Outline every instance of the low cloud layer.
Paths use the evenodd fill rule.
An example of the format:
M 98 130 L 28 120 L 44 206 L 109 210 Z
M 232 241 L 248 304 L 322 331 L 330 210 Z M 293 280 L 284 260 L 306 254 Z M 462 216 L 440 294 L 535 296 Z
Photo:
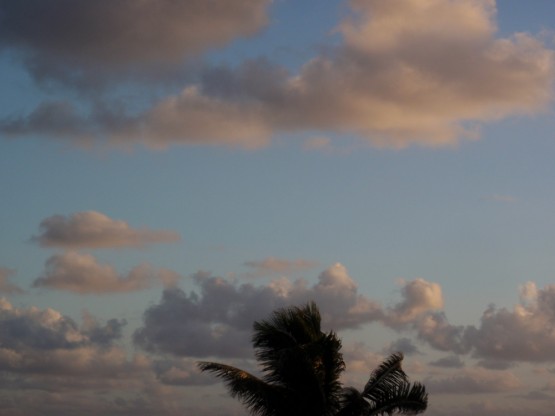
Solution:
M 72 414 L 92 415 L 101 413 L 146 415 L 153 413 L 154 408 L 159 409 L 159 414 L 171 414 L 159 393 L 150 387 L 156 382 L 152 361 L 146 356 L 139 354 L 131 355 L 119 345 L 125 321 L 112 319 L 101 325 L 93 316 L 85 314 L 82 325 L 52 309 L 20 308 L 14 306 L 4 299 L 0 300 L 0 413 L 8 415 L 59 415 L 68 416 Z M 109 391 L 110 395 L 103 393 Z
M 148 288 L 158 283 L 167 286 L 174 286 L 180 277 L 178 274 L 166 269 L 154 269 L 146 263 L 135 267 L 127 275 L 120 275 L 112 266 L 99 263 L 93 255 L 69 251 L 51 256 L 46 262 L 45 273 L 34 281 L 33 286 L 61 290 L 83 294 L 119 293 L 136 291 Z
M 6 118 L 0 122 L 0 129 L 6 136 L 22 136 L 36 134 L 83 143 L 107 143 L 120 146 L 140 144 L 153 148 L 163 148 L 173 144 L 204 144 L 239 146 L 254 148 L 268 144 L 273 136 L 286 133 L 310 131 L 348 133 L 377 146 L 400 148 L 414 144 L 429 146 L 452 145 L 464 137 L 476 138 L 476 123 L 488 122 L 513 115 L 534 113 L 546 108 L 552 98 L 552 87 L 555 71 L 553 51 L 532 35 L 521 32 L 506 38 L 497 37 L 495 2 L 434 0 L 425 2 L 414 0 L 351 0 L 350 5 L 352 13 L 337 24 L 336 31 L 342 41 L 304 64 L 297 73 L 290 73 L 278 64 L 271 63 L 263 58 L 242 63 L 235 68 L 207 67 L 200 71 L 197 81 L 185 85 L 180 92 L 160 99 L 141 111 L 133 112 L 109 102 L 96 101 L 86 113 L 70 102 L 45 102 L 28 115 Z M 235 7 L 219 4 L 213 9 L 226 15 L 241 16 L 241 7 L 253 11 L 244 18 L 258 28 L 267 2 L 253 2 L 257 7 L 249 8 L 245 0 Z M 142 59 L 151 55 L 148 41 L 139 51 L 123 54 L 128 59 Z M 33 38 L 23 37 L 22 45 L 42 52 L 51 50 Z M 62 42 L 61 54 L 81 56 L 69 46 Z M 94 43 L 89 55 L 108 53 Z M 190 45 L 192 35 L 185 30 L 183 45 Z M 63 27 L 65 38 L 71 38 L 72 27 Z M 167 45 L 180 45 L 179 36 Z M 175 51 L 162 49 L 161 53 L 171 55 Z M 171 11 L 169 6 L 160 8 L 165 13 Z M 107 36 L 118 36 L 108 30 Z M 143 2 L 149 8 L 152 2 Z
M 69 216 L 55 215 L 41 221 L 39 234 L 31 239 L 44 247 L 57 247 L 73 249 L 88 248 L 144 247 L 146 245 L 158 243 L 172 243 L 180 240 L 179 234 L 165 230 L 151 230 L 146 228 L 140 229 L 133 228 L 126 222 L 113 219 L 101 213 L 94 211 L 77 212 Z
M 28 349 L 45 351 L 66 350 L 74 350 L 82 347 L 97 346 L 109 346 L 121 337 L 121 328 L 125 325 L 125 321 L 111 320 L 101 327 L 97 321 L 90 317 L 87 318 L 85 325 L 81 328 L 71 319 L 52 309 L 43 310 L 36 308 L 23 309 L 15 307 L 5 299 L 0 299 L 0 331 L 2 342 L 0 348 L 3 353 L 9 355 L 18 351 Z

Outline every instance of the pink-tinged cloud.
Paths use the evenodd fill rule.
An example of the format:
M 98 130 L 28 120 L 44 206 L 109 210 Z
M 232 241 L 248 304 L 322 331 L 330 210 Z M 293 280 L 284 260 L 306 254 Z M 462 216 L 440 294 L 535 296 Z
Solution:
M 342 41 L 307 62 L 294 74 L 263 59 L 246 62 L 233 69 L 222 67 L 202 69 L 197 81 L 186 83 L 179 93 L 162 98 L 141 111 L 132 111 L 96 99 L 87 114 L 71 103 L 45 102 L 28 115 L 0 120 L 0 131 L 7 136 L 41 135 L 82 144 L 106 143 L 118 146 L 144 145 L 150 148 L 164 148 L 174 144 L 201 144 L 237 146 L 255 148 L 268 144 L 275 135 L 298 132 L 347 133 L 375 146 L 401 148 L 411 145 L 436 146 L 455 145 L 461 138 L 477 138 L 477 125 L 515 115 L 536 113 L 545 109 L 553 98 L 552 86 L 555 74 L 554 53 L 538 38 L 521 32 L 505 38 L 497 36 L 495 2 L 470 0 L 363 0 L 351 0 L 352 14 L 337 23 L 336 32 Z
M 431 310 L 415 316 L 405 327 L 416 329 L 419 338 L 438 350 L 460 354 L 468 354 L 480 360 L 478 364 L 485 368 L 496 369 L 506 369 L 511 367 L 514 362 L 547 362 L 555 360 L 555 290 L 555 285 L 549 285 L 542 289 L 538 288 L 533 282 L 529 282 L 521 288 L 521 302 L 511 309 L 489 306 L 482 315 L 480 325 L 451 325 L 444 312 Z M 386 315 L 386 321 L 397 315 L 390 313 Z
M 490 307 L 483 313 L 479 327 L 468 331 L 467 336 L 474 348 L 474 353 L 479 357 L 492 360 L 521 361 L 551 361 L 555 359 L 555 285 L 549 285 L 542 289 L 537 288 L 535 284 L 530 282 L 523 287 L 521 294 L 521 302 L 512 309 Z
M 24 290 L 18 286 L 9 281 L 14 274 L 15 276 L 15 271 L 11 269 L 0 267 L 0 293 L 9 294 L 20 294 L 24 292 Z
M 90 248 L 143 247 L 147 245 L 161 243 L 172 243 L 180 240 L 179 234 L 166 230 L 152 230 L 147 228 L 137 229 L 132 227 L 124 221 L 116 220 L 96 211 L 77 212 L 69 216 L 55 215 L 41 221 L 39 234 L 31 239 L 44 247 L 57 247 L 73 249 Z
M 46 262 L 45 273 L 34 281 L 33 286 L 66 291 L 83 294 L 119 293 L 137 291 L 151 287 L 156 284 L 162 284 L 167 287 L 175 285 L 179 278 L 178 274 L 166 269 L 155 269 L 147 264 L 142 264 L 134 268 L 126 275 L 120 275 L 112 266 L 99 263 L 93 255 L 69 251 L 51 256 Z
M 316 267 L 316 263 L 315 262 L 303 259 L 290 260 L 273 257 L 269 257 L 259 261 L 248 261 L 243 264 L 253 270 L 252 275 L 257 276 L 266 276 L 276 274 L 280 274 L 287 275 L 296 272 L 310 269 Z
M 388 310 L 387 318 L 389 325 L 394 327 L 404 325 L 408 323 L 414 323 L 417 318 L 431 311 L 438 311 L 443 309 L 444 304 L 442 292 L 440 285 L 432 282 L 420 278 L 405 283 L 401 289 L 403 300 Z

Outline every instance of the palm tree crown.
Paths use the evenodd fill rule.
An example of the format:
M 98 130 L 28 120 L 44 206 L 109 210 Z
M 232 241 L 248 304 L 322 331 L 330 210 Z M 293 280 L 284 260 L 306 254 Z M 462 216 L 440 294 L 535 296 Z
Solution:
M 423 412 L 427 406 L 427 394 L 423 385 L 416 383 L 411 385 L 401 367 L 402 353 L 393 354 L 374 371 L 362 391 L 343 387 L 339 379 L 346 367 L 341 352 L 341 342 L 334 332 L 325 333 L 320 330 L 321 317 L 316 304 L 310 303 L 305 306 L 280 309 L 274 312 L 269 319 L 254 323 L 254 334 L 252 339 L 256 358 L 260 364 L 262 373 L 261 379 L 243 370 L 228 365 L 210 362 L 198 362 L 200 369 L 214 374 L 224 380 L 232 397 L 238 397 L 253 415 L 264 416 L 367 416 L 397 413 L 414 414 Z

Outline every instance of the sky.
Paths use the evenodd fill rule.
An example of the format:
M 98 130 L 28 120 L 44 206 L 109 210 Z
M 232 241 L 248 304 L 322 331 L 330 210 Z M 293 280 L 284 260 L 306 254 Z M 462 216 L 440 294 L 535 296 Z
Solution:
M 412 380 L 424 383 L 430 393 L 428 416 L 551 416 L 555 402 L 555 169 L 555 120 L 553 113 L 555 66 L 555 2 L 548 0 L 388 0 L 209 0 L 121 0 L 0 0 L 0 414 L 8 416 L 123 415 L 247 416 L 246 412 L 215 378 L 197 371 L 198 360 L 225 362 L 257 373 L 250 342 L 252 324 L 279 308 L 315 301 L 321 309 L 324 330 L 335 330 L 343 341 L 346 385 L 362 388 L 372 369 L 393 351 L 405 353 L 404 369 Z

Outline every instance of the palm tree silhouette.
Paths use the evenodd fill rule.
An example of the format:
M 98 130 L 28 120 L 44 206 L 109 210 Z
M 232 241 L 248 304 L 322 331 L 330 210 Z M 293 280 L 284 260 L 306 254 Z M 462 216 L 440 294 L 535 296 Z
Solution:
M 392 355 L 373 371 L 363 390 L 343 387 L 339 379 L 346 367 L 341 352 L 341 342 L 334 332 L 325 333 L 320 330 L 321 316 L 316 304 L 312 302 L 305 306 L 280 309 L 274 312 L 269 319 L 254 323 L 254 334 L 252 340 L 255 351 L 255 356 L 261 367 L 262 378 L 228 365 L 211 362 L 198 362 L 200 369 L 214 374 L 224 380 L 231 396 L 240 399 L 253 415 L 262 416 L 367 416 L 396 413 L 415 414 L 423 412 L 427 406 L 427 394 L 424 386 L 418 383 L 411 384 L 401 367 L 402 353 Z

